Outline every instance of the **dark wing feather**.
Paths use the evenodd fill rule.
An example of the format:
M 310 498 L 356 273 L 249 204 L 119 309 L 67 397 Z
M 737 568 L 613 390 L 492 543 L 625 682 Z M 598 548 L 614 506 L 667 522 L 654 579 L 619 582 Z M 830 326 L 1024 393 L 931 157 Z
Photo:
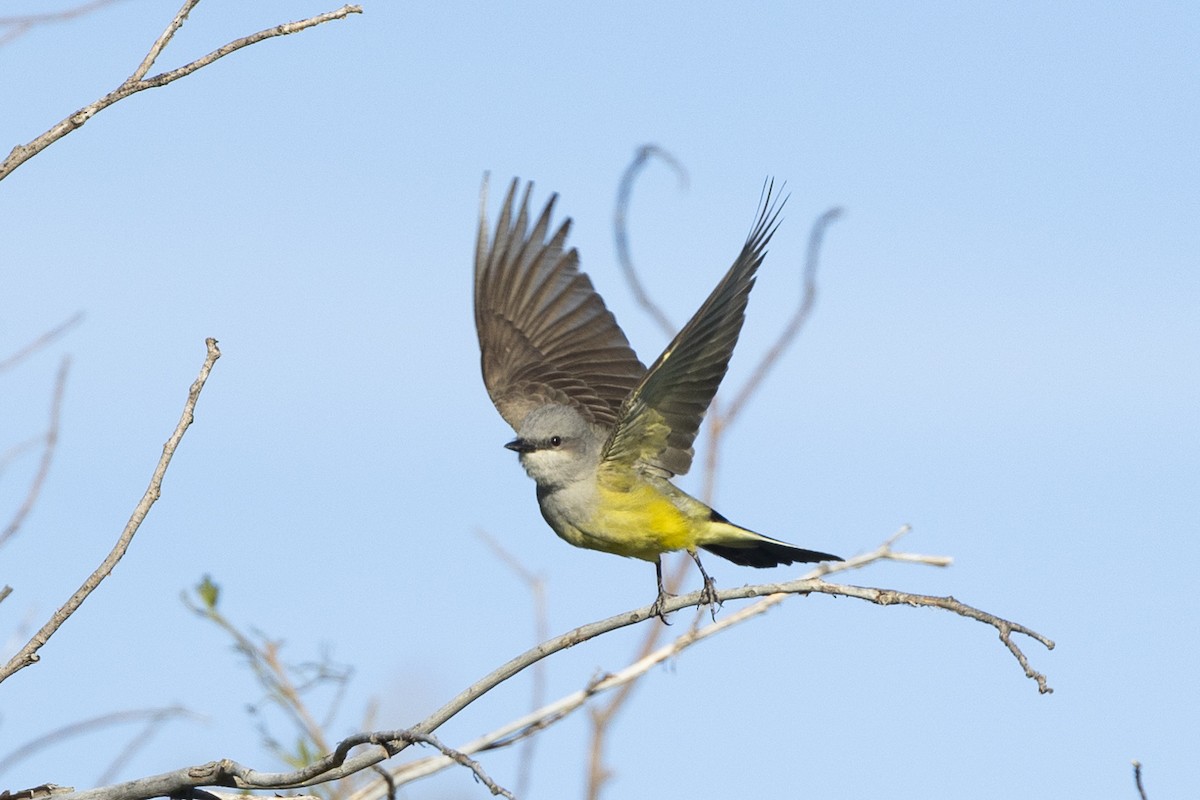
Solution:
M 754 283 L 756 271 L 765 257 L 765 248 L 777 228 L 783 202 L 773 197 L 773 182 L 765 187 L 758 218 L 735 262 L 698 311 L 670 343 L 624 403 L 619 420 L 606 445 L 602 458 L 613 465 L 637 465 L 665 475 L 686 473 L 691 465 L 695 435 L 724 375 L 743 324 L 748 295 Z
M 530 231 L 528 206 L 533 184 L 528 184 L 514 219 L 517 180 L 512 181 L 490 242 L 485 208 L 487 185 L 485 177 L 475 260 L 475 318 L 480 345 L 483 377 L 490 396 L 503 418 L 516 430 L 530 410 L 550 402 L 571 405 L 592 422 L 609 428 L 615 424 L 622 403 L 646 371 L 587 276 L 579 271 L 577 250 L 563 251 L 571 222 L 567 218 L 548 239 L 555 196 L 551 197 Z

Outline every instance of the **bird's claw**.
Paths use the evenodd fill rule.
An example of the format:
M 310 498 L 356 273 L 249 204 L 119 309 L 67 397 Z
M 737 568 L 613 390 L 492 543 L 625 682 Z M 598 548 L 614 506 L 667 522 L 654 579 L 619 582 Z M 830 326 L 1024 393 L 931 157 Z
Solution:
M 700 606 L 708 605 L 714 623 L 716 620 L 716 614 L 717 610 L 722 604 L 719 598 L 713 579 L 705 574 L 703 588 L 700 594 Z
M 650 615 L 658 617 L 664 625 L 671 625 L 666 616 L 665 605 L 668 599 L 676 596 L 663 590 L 660 590 L 651 608 Z

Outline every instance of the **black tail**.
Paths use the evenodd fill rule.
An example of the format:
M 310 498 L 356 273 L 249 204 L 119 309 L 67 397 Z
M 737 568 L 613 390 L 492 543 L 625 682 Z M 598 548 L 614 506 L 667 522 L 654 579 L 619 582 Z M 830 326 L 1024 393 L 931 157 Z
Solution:
M 800 548 L 765 538 L 760 541 L 747 541 L 745 545 L 711 544 L 701 545 L 701 549 L 739 565 L 760 568 L 764 568 L 797 563 L 808 563 L 824 561 L 844 561 L 841 557 L 825 553 Z
M 737 534 L 717 544 L 711 543 L 701 544 L 700 548 L 739 565 L 760 568 L 765 568 L 796 563 L 809 563 L 825 561 L 844 561 L 841 557 L 826 553 L 799 548 L 754 532 L 736 525 L 714 510 L 710 509 L 710 520 L 735 528 Z

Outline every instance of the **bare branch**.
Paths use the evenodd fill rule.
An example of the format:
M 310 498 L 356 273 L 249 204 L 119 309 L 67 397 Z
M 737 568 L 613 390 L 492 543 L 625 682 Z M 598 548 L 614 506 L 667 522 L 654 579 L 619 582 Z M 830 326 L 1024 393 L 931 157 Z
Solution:
M 0 165 L 0 180 L 47 147 L 83 125 L 100 111 L 137 92 L 165 85 L 194 72 L 235 51 L 270 38 L 292 34 L 330 21 L 344 18 L 352 14 L 363 13 L 360 5 L 346 5 L 339 9 L 298 21 L 286 23 L 237 39 L 181 67 L 148 78 L 144 77 L 199 0 L 186 0 L 171 22 L 154 43 L 147 55 L 132 74 L 115 90 L 70 115 L 27 144 L 15 146 L 9 155 Z
M 44 800 L 68 794 L 74 791 L 73 787 L 66 787 L 50 783 L 22 790 L 14 791 L 5 790 L 0 793 L 0 800 Z
M 197 789 L 192 789 L 174 796 L 171 800 L 247 800 L 247 795 L 242 792 L 226 792 Z M 276 794 L 275 797 L 284 800 L 327 800 L 318 795 L 293 794 Z
M 614 213 L 614 233 L 618 259 L 627 282 L 636 300 L 660 328 L 668 338 L 672 337 L 677 329 L 662 310 L 649 296 L 642 284 L 630 256 L 626 223 L 626 216 L 634 183 L 641 170 L 652 157 L 659 157 L 676 172 L 682 189 L 687 187 L 687 174 L 682 164 L 663 148 L 653 144 L 641 146 L 620 180 L 616 209 Z
M 45 437 L 44 433 L 25 440 L 9 447 L 0 454 L 0 477 L 10 463 L 16 460 L 26 452 L 34 449 L 40 444 L 44 443 Z
M 172 20 L 152 45 L 146 56 L 124 84 L 141 81 L 178 30 L 180 29 L 190 13 L 201 0 L 185 0 L 183 4 Z
M 1144 788 L 1142 777 L 1142 764 L 1136 759 L 1132 761 L 1134 769 L 1135 784 L 1139 794 L 1140 800 L 1148 800 L 1147 794 Z
M 374 766 L 419 742 L 433 746 L 452 761 L 469 767 L 493 792 L 503 794 L 467 756 L 470 748 L 483 749 L 503 746 L 548 725 L 597 692 L 630 683 L 647 669 L 694 643 L 759 614 L 791 595 L 823 594 L 861 599 L 883 606 L 900 605 L 940 608 L 996 628 L 1003 633 L 1022 633 L 1053 649 L 1054 642 L 1030 629 L 947 597 L 922 595 L 877 588 L 826 583 L 817 576 L 833 571 L 824 565 L 799 580 L 726 589 L 717 593 L 720 602 L 758 597 L 762 599 L 711 624 L 689 630 L 668 645 L 613 676 L 606 676 L 551 708 L 543 709 L 539 718 L 524 717 L 517 728 L 510 725 L 484 743 L 479 740 L 460 750 L 450 749 L 431 736 L 436 729 L 493 688 L 550 655 L 619 628 L 658 617 L 650 605 L 595 622 L 547 640 L 483 677 L 413 728 L 356 734 L 341 741 L 331 753 L 293 772 L 262 773 L 226 759 L 121 784 L 73 793 L 62 800 L 142 800 L 167 795 L 178 797 L 203 786 L 218 786 L 242 789 L 292 789 L 343 778 Z M 394 786 L 428 773 L 432 762 L 427 759 L 392 771 Z M 666 612 L 701 605 L 701 591 L 668 600 Z M 374 800 L 388 791 L 383 782 L 377 782 L 352 796 L 351 800 Z M 892 556 L 889 541 L 876 550 L 850 561 L 859 565 Z M 941 564 L 947 559 L 910 555 L 902 560 Z M 1043 693 L 1051 691 L 1042 676 L 1027 669 Z M 351 756 L 351 750 L 365 746 L 369 749 Z
M 0 533 L 0 548 L 4 545 L 19 529 L 35 504 L 49 472 L 58 440 L 61 411 L 70 359 L 65 356 L 60 365 L 55 384 L 48 427 L 43 437 L 44 445 L 42 456 L 38 469 L 22 503 L 8 524 Z
M 209 337 L 206 341 L 207 355 L 198 376 L 191 386 L 180 421 L 166 443 L 149 485 L 114 547 L 100 565 L 71 597 L 10 661 L 0 669 L 0 682 L 40 659 L 37 652 L 111 572 L 126 552 L 142 522 L 161 493 L 161 484 L 171 460 L 185 432 L 192 422 L 196 403 L 213 366 L 220 355 L 216 340 Z
M 26 742 L 0 759 L 0 773 L 41 750 L 57 745 L 68 739 L 134 721 L 148 721 L 158 723 L 174 718 L 197 715 L 182 707 L 176 707 L 128 710 L 110 713 L 73 723 Z
M 896 552 L 891 546 L 912 528 L 906 525 L 878 548 L 850 559 L 842 564 L 820 565 L 798 580 L 783 584 L 767 584 L 722 591 L 719 598 L 763 597 L 758 601 L 703 627 L 692 628 L 664 646 L 641 653 L 626 667 L 616 672 L 603 675 L 585 687 L 461 746 L 460 752 L 471 754 L 506 747 L 533 735 L 563 719 L 598 695 L 612 691 L 623 697 L 654 666 L 671 659 L 692 645 L 728 628 L 760 615 L 793 594 L 822 593 L 854 597 L 885 605 L 901 603 L 944 608 L 997 627 L 1010 626 L 1009 630 L 1017 630 L 1015 624 L 962 604 L 952 598 L 929 598 L 925 596 L 825 583 L 818 578 L 826 574 L 860 568 L 880 560 L 890 560 L 944 567 L 951 563 L 950 557 Z M 396 766 L 389 771 L 394 786 L 406 784 L 452 766 L 454 762 L 443 757 L 431 757 Z M 380 800 L 384 790 L 381 784 L 373 783 L 352 795 L 348 800 Z M 697 605 L 700 592 L 671 600 L 668 609 Z M 611 618 L 597 625 L 627 620 L 646 611 L 642 610 Z M 604 780 L 589 779 L 589 791 L 599 792 Z M 567 646 L 577 643 L 579 633 L 591 626 L 586 626 L 563 636 L 574 637 Z M 1048 647 L 1054 643 L 1030 631 L 1021 629 Z M 555 645 L 556 639 L 545 642 L 536 652 Z M 604 711 L 621 707 L 613 701 Z
M 80 311 L 57 326 L 26 345 L 18 351 L 0 362 L 0 373 L 12 367 L 39 349 L 51 343 L 84 318 L 84 312 Z
M 465 754 L 445 745 L 431 734 L 416 734 L 405 732 L 403 737 L 413 741 L 427 744 L 434 747 L 442 752 L 444 756 L 472 771 L 478 781 L 484 784 L 494 796 L 502 796 L 510 800 L 515 800 L 514 795 L 496 784 L 484 771 L 480 765 Z
M 76 6 L 59 11 L 19 15 L 13 15 L 0 17 L 0 28 L 9 28 L 4 33 L 0 34 L 0 47 L 10 43 L 39 25 L 64 21 L 82 16 L 107 5 L 113 4 L 117 0 L 92 0 Z

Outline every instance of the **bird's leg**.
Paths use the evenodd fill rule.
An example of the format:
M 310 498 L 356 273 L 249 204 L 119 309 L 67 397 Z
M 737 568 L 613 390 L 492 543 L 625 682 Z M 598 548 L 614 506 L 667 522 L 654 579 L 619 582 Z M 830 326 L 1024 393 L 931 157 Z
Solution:
M 666 613 L 664 609 L 667 599 L 673 596 L 666 591 L 663 580 L 661 557 L 655 560 L 658 593 L 655 601 L 651 609 L 651 614 L 659 617 L 663 624 L 670 625 L 666 617 Z
M 709 605 L 713 620 L 715 621 L 716 610 L 722 605 L 719 600 L 713 579 L 709 576 L 703 567 L 697 552 L 693 550 L 688 553 L 693 559 L 701 574 L 703 579 L 703 589 L 701 590 L 700 601 L 700 605 Z

